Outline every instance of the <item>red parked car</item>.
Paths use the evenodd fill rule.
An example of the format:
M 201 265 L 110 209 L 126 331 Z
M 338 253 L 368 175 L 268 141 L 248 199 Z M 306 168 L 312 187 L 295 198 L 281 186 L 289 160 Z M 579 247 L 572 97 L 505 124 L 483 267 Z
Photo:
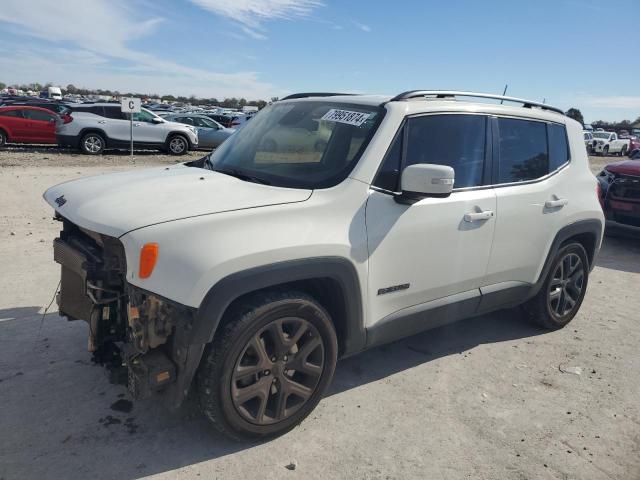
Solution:
M 38 107 L 22 106 L 6 106 L 0 108 L 0 147 L 7 143 L 42 143 L 57 144 L 55 132 L 57 121 L 63 120 L 50 110 Z
M 598 176 L 600 200 L 608 224 L 612 223 L 629 227 L 640 232 L 640 160 L 626 160 L 607 165 Z

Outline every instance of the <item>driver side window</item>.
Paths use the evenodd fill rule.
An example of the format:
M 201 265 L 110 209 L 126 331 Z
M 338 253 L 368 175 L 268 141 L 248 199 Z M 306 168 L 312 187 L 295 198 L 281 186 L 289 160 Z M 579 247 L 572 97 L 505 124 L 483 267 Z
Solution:
M 153 115 L 143 110 L 141 110 L 141 111 L 137 113 L 133 113 L 133 121 L 140 122 L 152 123 L 152 121 L 154 117 Z
M 483 115 L 446 114 L 442 115 L 428 115 L 409 118 L 394 140 L 392 147 L 387 154 L 373 185 L 390 191 L 399 191 L 399 181 L 402 169 L 415 164 L 434 164 L 451 166 L 455 173 L 454 188 L 460 188 L 480 186 L 484 184 L 485 155 L 487 136 L 487 117 Z M 406 140 L 406 147 L 402 146 Z

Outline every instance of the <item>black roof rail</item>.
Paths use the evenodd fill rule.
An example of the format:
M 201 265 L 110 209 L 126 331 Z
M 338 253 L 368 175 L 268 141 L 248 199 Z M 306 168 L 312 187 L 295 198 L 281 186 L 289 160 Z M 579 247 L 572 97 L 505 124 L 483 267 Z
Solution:
M 351 93 L 342 93 L 320 92 L 311 92 L 307 93 L 299 93 L 288 95 L 280 100 L 287 100 L 304 98 L 313 97 L 319 97 L 342 96 L 347 96 L 358 95 Z
M 541 109 L 555 112 L 564 115 L 564 111 L 557 107 L 538 102 L 512 97 L 500 95 L 461 91 L 427 90 L 413 90 L 404 92 L 394 97 L 390 101 L 396 101 L 407 100 L 413 98 L 426 97 L 430 97 L 439 99 L 461 97 L 482 98 L 498 100 L 502 102 L 519 103 L 525 108 L 531 108 L 536 107 Z

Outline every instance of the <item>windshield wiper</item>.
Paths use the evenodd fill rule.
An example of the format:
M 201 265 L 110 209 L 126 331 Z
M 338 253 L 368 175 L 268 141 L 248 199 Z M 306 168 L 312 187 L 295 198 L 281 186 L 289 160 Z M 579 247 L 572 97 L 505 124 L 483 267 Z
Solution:
M 261 178 L 244 173 L 238 169 L 221 169 L 217 170 L 212 170 L 214 171 L 231 176 L 235 177 L 242 180 L 266 185 L 271 185 L 271 182 Z

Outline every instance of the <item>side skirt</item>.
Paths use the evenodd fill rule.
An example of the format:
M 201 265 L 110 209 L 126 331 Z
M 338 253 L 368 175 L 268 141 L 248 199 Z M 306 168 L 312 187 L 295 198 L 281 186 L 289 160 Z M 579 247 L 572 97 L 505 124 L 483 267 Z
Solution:
M 367 330 L 367 348 L 387 343 L 428 330 L 468 318 L 507 308 L 512 308 L 525 302 L 535 289 L 534 285 L 518 282 L 506 282 L 445 297 L 403 309 L 388 316 Z

